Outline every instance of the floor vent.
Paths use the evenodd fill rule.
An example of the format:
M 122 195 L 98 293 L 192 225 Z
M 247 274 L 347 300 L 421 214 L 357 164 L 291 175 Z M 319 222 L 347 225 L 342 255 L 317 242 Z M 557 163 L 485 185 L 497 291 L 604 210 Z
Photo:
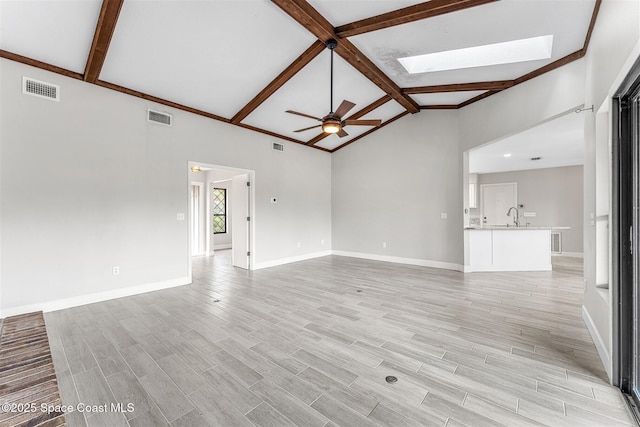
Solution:
M 561 254 L 562 252 L 562 236 L 561 232 L 551 232 L 551 253 L 554 254 Z
M 40 81 L 24 76 L 23 75 L 22 86 L 22 90 L 24 94 L 30 95 L 46 99 L 55 101 L 59 101 L 60 87 L 56 85 Z
M 152 110 L 148 110 L 148 121 L 168 126 L 172 126 L 172 115 L 167 113 L 160 112 Z
M 274 142 L 272 147 L 273 149 L 274 150 L 283 152 L 284 150 L 284 145 L 279 143 Z

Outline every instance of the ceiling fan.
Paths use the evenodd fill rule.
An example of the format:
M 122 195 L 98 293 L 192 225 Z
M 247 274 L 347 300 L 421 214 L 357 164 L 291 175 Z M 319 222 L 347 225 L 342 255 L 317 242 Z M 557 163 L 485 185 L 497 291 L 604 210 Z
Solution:
M 333 110 L 333 54 L 337 44 L 336 40 L 331 39 L 327 42 L 327 46 L 331 51 L 331 64 L 330 87 L 330 112 L 325 117 L 320 118 L 296 111 L 288 110 L 286 112 L 292 114 L 310 118 L 321 122 L 321 124 L 296 130 L 293 132 L 301 132 L 320 127 L 322 128 L 323 132 L 331 134 L 337 134 L 340 138 L 348 135 L 343 128 L 348 125 L 363 126 L 379 126 L 382 121 L 378 119 L 366 120 L 350 119 L 344 120 L 342 119 L 356 104 L 344 99 L 335 112 Z

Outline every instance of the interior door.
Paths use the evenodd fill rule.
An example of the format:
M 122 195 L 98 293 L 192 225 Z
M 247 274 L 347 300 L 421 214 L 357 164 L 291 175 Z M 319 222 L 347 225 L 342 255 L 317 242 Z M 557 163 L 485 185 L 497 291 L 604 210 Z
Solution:
M 250 197 L 249 174 L 242 174 L 232 177 L 231 189 L 232 195 L 231 199 L 232 213 L 232 265 L 245 269 L 249 269 L 249 237 L 250 207 L 249 203 Z
M 503 226 L 507 224 L 514 224 L 514 216 L 507 216 L 508 209 L 512 207 L 517 207 L 517 183 L 501 183 L 499 184 L 481 184 L 481 212 L 483 219 L 483 224 L 489 226 Z

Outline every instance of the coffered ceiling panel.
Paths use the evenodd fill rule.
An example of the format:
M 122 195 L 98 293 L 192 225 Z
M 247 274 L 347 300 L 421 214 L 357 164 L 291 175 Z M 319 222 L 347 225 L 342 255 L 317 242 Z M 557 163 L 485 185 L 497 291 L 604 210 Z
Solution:
M 102 2 L 98 0 L 43 1 L 11 1 L 1 0 L 0 5 L 0 49 L 44 62 L 79 73 L 83 73 L 91 45 Z
M 462 103 L 486 92 L 487 91 L 465 91 L 461 92 L 450 92 L 440 93 L 418 94 L 412 94 L 411 96 L 420 106 L 439 105 L 457 105 Z
M 420 108 L 461 108 L 584 56 L 601 0 L 433 0 L 424 2 L 397 0 L 0 0 L 0 57 L 146 99 L 155 105 L 161 104 L 313 147 L 331 151 L 366 137 L 379 127 L 345 125 L 346 137 L 326 136 L 317 128 L 300 132 L 293 131 L 321 124 L 321 120 L 285 113 L 289 109 L 321 119 L 345 99 L 357 104 L 341 119 L 381 119 L 383 125 L 408 113 L 420 114 Z M 408 74 L 397 58 L 507 42 L 541 36 L 554 36 L 550 58 L 507 64 L 458 69 L 450 63 L 444 65 L 449 71 Z M 334 101 L 330 106 L 330 50 L 325 47 L 335 38 Z M 501 45 L 500 54 L 508 51 Z
M 123 5 L 100 79 L 228 118 L 236 113 L 299 55 L 317 39 L 267 1 L 146 1 L 126 0 Z
M 582 49 L 594 8 L 595 0 L 576 1 L 560 0 L 503 0 L 468 9 L 351 37 L 350 40 L 397 84 L 402 87 L 515 79 L 565 56 Z M 485 66 L 460 70 L 454 70 L 416 74 L 409 74 L 396 59 L 402 57 L 432 53 L 498 43 L 546 35 L 553 35 L 552 57 L 547 60 L 538 60 L 505 65 Z
M 295 130 L 321 124 L 312 119 L 284 112 L 289 109 L 310 115 L 321 119 L 330 112 L 330 51 L 326 49 L 281 88 L 245 119 L 243 123 L 303 141 L 308 141 L 319 133 L 317 129 L 296 133 Z M 342 118 L 347 118 L 352 114 L 367 106 L 384 95 L 383 91 L 358 72 L 339 56 L 334 55 L 334 98 L 333 109 L 337 109 L 342 100 L 347 100 L 357 104 Z M 347 132 L 351 133 L 349 127 Z
M 335 27 L 381 14 L 390 12 L 416 4 L 423 3 L 422 1 L 389 0 L 377 0 L 373 1 L 359 0 L 312 0 L 308 2 L 329 21 Z

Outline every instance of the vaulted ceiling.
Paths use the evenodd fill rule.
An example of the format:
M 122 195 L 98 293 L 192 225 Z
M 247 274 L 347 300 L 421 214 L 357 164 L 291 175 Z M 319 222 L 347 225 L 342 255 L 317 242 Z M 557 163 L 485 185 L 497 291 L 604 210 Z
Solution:
M 0 0 L 0 56 L 172 107 L 326 151 L 335 151 L 406 115 L 433 109 L 458 109 L 575 60 L 585 54 L 601 0 L 433 0 L 425 2 L 398 0 L 184 0 L 162 1 L 136 0 Z M 446 51 L 553 34 L 552 55 L 547 59 L 453 70 L 409 74 L 398 61 L 399 57 Z M 347 136 L 327 135 L 317 128 L 302 132 L 293 131 L 318 124 L 309 118 L 285 113 L 290 109 L 321 118 L 336 106 L 330 106 L 330 53 L 325 44 L 332 39 L 338 40 L 334 62 L 334 105 L 345 99 L 357 104 L 344 119 L 382 119 L 381 126 L 346 126 Z

